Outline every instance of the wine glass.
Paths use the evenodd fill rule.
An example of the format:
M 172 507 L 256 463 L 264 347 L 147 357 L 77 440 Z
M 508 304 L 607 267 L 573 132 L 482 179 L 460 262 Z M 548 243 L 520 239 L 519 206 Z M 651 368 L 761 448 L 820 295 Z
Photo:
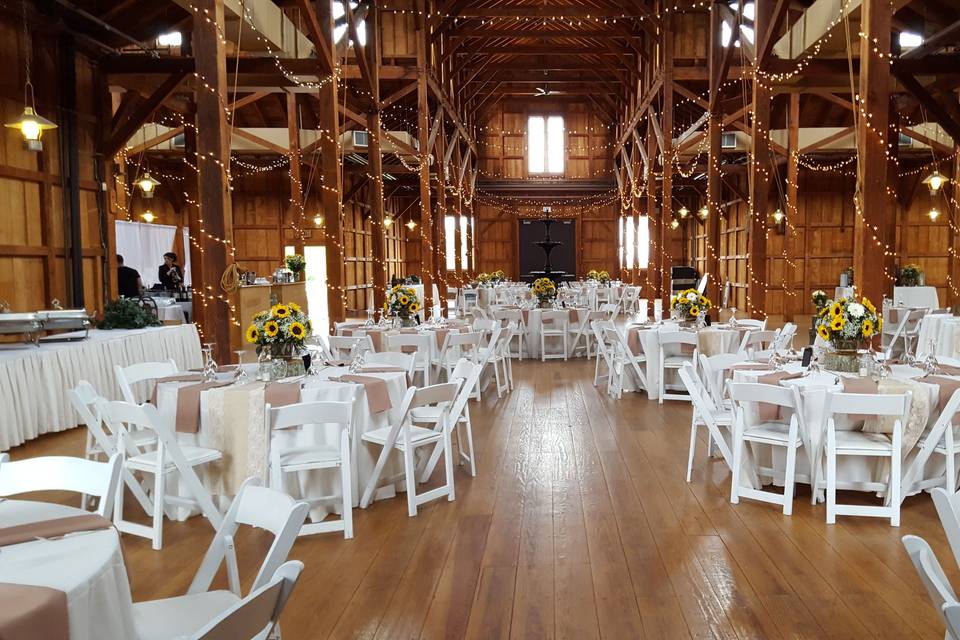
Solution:
M 368 307 L 366 311 L 367 318 L 363 326 L 374 326 L 374 319 L 373 321 L 374 314 L 374 310 L 372 307 Z
M 243 367 L 243 362 L 244 350 L 235 350 L 234 353 L 237 357 L 237 373 L 235 377 L 235 384 L 244 384 L 248 382 L 248 375 Z
M 216 380 L 216 374 L 218 370 L 218 366 L 213 356 L 213 349 L 216 343 L 204 343 L 203 348 L 203 352 L 205 356 L 205 361 L 202 374 L 204 381 L 208 382 Z

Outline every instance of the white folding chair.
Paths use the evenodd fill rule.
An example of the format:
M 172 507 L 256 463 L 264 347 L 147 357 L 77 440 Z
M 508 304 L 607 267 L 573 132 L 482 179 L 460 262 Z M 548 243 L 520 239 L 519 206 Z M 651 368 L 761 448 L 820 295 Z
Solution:
M 569 316 L 567 310 L 542 310 L 541 315 L 540 340 L 541 360 L 545 362 L 548 359 L 554 359 L 561 358 L 566 362 L 568 359 L 568 324 Z M 562 345 L 562 353 L 558 353 L 548 354 L 546 346 L 548 339 L 557 339 Z
M 152 496 L 153 510 L 151 527 L 132 522 L 123 519 L 123 492 L 118 492 L 113 517 L 116 528 L 123 532 L 151 539 L 153 548 L 158 551 L 162 546 L 164 507 L 168 504 L 183 506 L 198 507 L 214 528 L 219 528 L 222 523 L 222 516 L 215 506 L 211 497 L 197 475 L 195 469 L 221 459 L 223 454 L 218 450 L 196 446 L 179 444 L 171 427 L 162 421 L 156 408 L 148 403 L 138 405 L 124 401 L 101 401 L 100 406 L 101 414 L 113 433 L 117 433 L 122 443 L 119 448 L 122 454 L 126 451 L 123 441 L 131 427 L 150 429 L 157 434 L 158 442 L 156 450 L 125 458 L 124 467 L 130 471 L 152 474 L 154 481 Z M 173 473 L 177 473 L 192 497 L 165 495 L 165 477 Z
M 427 333 L 423 334 L 410 334 L 388 335 L 387 340 L 388 349 L 403 353 L 415 348 L 415 353 L 409 354 L 414 356 L 414 373 L 419 372 L 422 376 L 422 385 L 430 385 L 432 364 L 431 360 L 432 348 L 431 341 L 435 341 L 435 337 Z
M 472 428 L 468 402 L 472 390 L 481 376 L 481 367 L 462 358 L 453 371 L 451 382 L 459 383 L 460 387 L 447 417 L 447 430 L 456 434 L 459 464 L 466 464 L 470 475 L 476 477 L 476 468 Z M 438 405 L 429 405 L 411 409 L 411 422 L 415 424 L 435 424 L 441 410 Z M 420 482 L 426 482 L 432 474 L 443 450 L 441 442 L 437 442 L 420 476 Z
M 461 357 L 475 362 L 480 356 L 480 347 L 483 334 L 474 332 L 468 333 L 458 333 L 450 330 L 445 337 L 438 355 L 434 362 L 436 369 L 436 379 L 440 380 L 440 373 L 445 371 L 448 381 L 453 369 Z
M 396 351 L 386 351 L 384 352 L 373 352 L 366 355 L 364 361 L 366 365 L 373 366 L 385 366 L 402 368 L 406 371 L 410 380 L 412 380 L 416 369 L 416 354 L 408 354 Z
M 589 311 L 581 308 L 580 312 L 582 333 L 586 347 L 587 357 L 589 359 L 593 358 L 596 350 L 596 335 L 593 331 L 592 326 L 594 321 L 602 321 L 606 318 L 603 313 L 598 311 Z M 573 349 L 577 349 L 576 341 L 573 345 Z
M 524 320 L 522 310 L 518 309 L 501 309 L 494 314 L 496 319 L 504 326 L 513 325 L 509 337 L 509 357 L 515 357 L 522 361 L 523 360 L 527 330 Z M 512 347 L 514 338 L 517 342 L 517 350 L 514 352 Z
M 797 330 L 797 324 L 788 321 L 778 332 L 773 342 L 772 349 L 776 351 L 784 351 L 789 350 L 792 346 L 792 342 Z
M 465 288 L 461 290 L 462 313 L 464 317 L 478 306 L 478 297 L 479 293 L 477 289 L 471 289 Z
M 249 592 L 254 593 L 271 582 L 273 576 L 285 562 L 310 508 L 305 502 L 296 502 L 288 495 L 261 486 L 258 478 L 249 478 L 243 484 L 215 535 L 185 595 L 134 603 L 133 610 L 135 628 L 145 634 L 139 637 L 151 637 L 173 620 L 180 630 L 197 629 L 218 615 L 241 602 L 242 595 L 236 548 L 237 534 L 241 525 L 268 531 L 274 535 L 273 541 L 264 556 Z M 228 589 L 209 590 L 220 569 L 225 564 Z
M 603 303 L 598 306 L 598 311 L 604 314 L 606 320 L 614 321 L 616 317 L 618 312 L 618 306 L 614 303 Z
M 719 354 L 712 356 L 707 356 L 699 353 L 699 362 L 702 373 L 701 378 L 713 404 L 720 409 L 730 409 L 731 405 L 725 394 L 726 382 L 729 377 L 732 367 L 745 361 L 744 355 L 740 353 L 732 354 Z
M 591 322 L 591 329 L 594 335 L 596 344 L 594 387 L 598 386 L 602 378 L 607 377 L 607 393 L 610 394 L 613 382 L 616 344 L 611 344 L 606 341 L 605 330 L 614 327 L 613 322 L 608 320 L 595 320 Z M 607 375 L 601 375 L 600 366 L 602 361 L 607 368 Z
M 933 426 L 924 432 L 916 454 L 903 474 L 902 493 L 928 489 L 943 486 L 951 495 L 957 491 L 957 476 L 956 457 L 960 450 L 960 440 L 957 436 L 957 429 L 953 424 L 960 408 L 960 390 L 956 390 L 945 403 Z M 923 477 L 929 459 L 932 454 L 944 455 L 945 471 L 942 476 Z M 925 378 L 924 383 L 937 384 L 936 378 Z
M 730 502 L 737 504 L 741 497 L 782 505 L 784 515 L 791 515 L 794 491 L 797 452 L 803 445 L 799 432 L 801 418 L 801 405 L 798 388 L 794 386 L 786 387 L 755 383 L 730 383 L 729 388 L 734 410 L 733 452 Z M 786 448 L 786 459 L 783 481 L 784 490 L 782 494 L 749 487 L 740 486 L 744 456 L 748 459 L 750 468 L 759 476 L 761 485 L 764 477 L 774 478 L 777 474 L 776 469 L 759 467 L 754 463 L 756 459 L 746 447 L 747 443 Z M 791 412 L 788 424 L 773 420 L 764 420 L 759 415 L 753 424 L 748 424 L 748 414 L 753 410 L 759 411 L 760 403 L 775 406 L 778 411 L 787 410 Z M 752 477 L 749 484 L 754 485 Z
M 481 369 L 476 386 L 475 399 L 481 401 L 480 393 L 482 376 L 488 365 L 493 365 L 494 375 L 498 399 L 505 390 L 508 394 L 513 389 L 512 363 L 509 357 L 509 345 L 512 323 L 504 327 L 497 326 L 494 330 L 487 346 L 481 349 L 476 360 Z
M 6 460 L 0 466 L 0 496 L 8 496 L 37 491 L 69 491 L 98 497 L 99 501 L 97 513 L 105 518 L 110 519 L 118 489 L 122 460 L 122 455 L 114 453 L 107 462 L 99 462 L 77 457 L 55 456 L 46 456 L 30 458 L 13 462 Z
M 954 591 L 941 565 L 931 547 L 923 538 L 913 535 L 905 535 L 901 540 L 925 588 L 934 608 L 946 627 L 945 640 L 956 640 L 960 637 L 957 633 L 960 628 L 960 606 Z
M 352 482 L 350 438 L 352 426 L 353 402 L 314 401 L 297 403 L 274 408 L 267 402 L 264 413 L 265 427 L 269 444 L 269 468 L 270 488 L 283 493 L 285 474 L 328 469 L 340 469 L 341 496 L 305 496 L 304 501 L 309 503 L 334 501 L 339 497 L 342 518 L 306 524 L 300 530 L 299 535 L 309 535 L 342 530 L 345 539 L 353 538 L 352 513 Z M 303 431 L 308 424 L 338 429 L 337 445 L 287 445 L 286 440 L 296 440 L 295 431 Z
M 351 359 L 355 354 L 371 352 L 374 350 L 372 341 L 370 337 L 366 335 L 355 335 L 351 336 L 328 336 L 329 350 L 334 359 Z
M 697 433 L 700 426 L 706 427 L 708 431 L 708 458 L 711 453 L 711 444 L 715 443 L 728 467 L 732 468 L 732 453 L 729 447 L 728 441 L 722 430 L 730 431 L 733 421 L 732 412 L 719 409 L 711 400 L 707 388 L 697 375 L 695 367 L 692 363 L 687 363 L 679 370 L 679 375 L 689 394 L 693 405 L 688 452 L 688 462 L 686 476 L 687 483 L 691 481 L 693 464 L 696 450 Z
M 201 598 L 202 594 L 183 597 L 175 606 L 170 606 L 170 614 L 158 619 L 139 620 L 137 614 L 138 603 L 134 605 L 136 631 L 140 640 L 166 640 L 172 638 L 188 638 L 192 640 L 232 640 L 247 639 L 264 640 L 274 633 L 281 615 L 303 569 L 303 563 L 299 561 L 289 561 L 280 566 L 261 587 L 253 589 L 244 599 L 234 598 L 227 602 L 208 603 Z
M 634 354 L 629 347 L 627 339 L 619 329 L 613 326 L 608 326 L 603 329 L 605 343 L 612 346 L 614 376 L 612 374 L 610 383 L 614 389 L 615 397 L 621 397 L 623 388 L 623 381 L 628 369 L 633 371 L 637 379 L 637 390 L 643 389 L 649 393 L 649 389 L 645 370 L 647 359 L 645 354 Z
M 912 393 L 896 394 L 855 394 L 830 391 L 824 404 L 824 415 L 826 419 L 826 458 L 827 524 L 835 524 L 837 515 L 867 516 L 889 518 L 892 526 L 900 526 L 901 476 L 902 419 L 909 415 Z M 884 506 L 869 506 L 837 503 L 836 495 L 838 484 L 836 467 L 839 456 L 851 456 L 890 459 L 888 483 L 859 483 L 856 489 L 885 493 Z M 888 417 L 895 419 L 891 438 L 884 434 L 836 429 L 835 415 L 844 415 Z
M 138 363 L 124 367 L 120 365 L 114 365 L 114 373 L 121 392 L 122 397 L 126 402 L 136 403 L 140 402 L 133 388 L 135 384 L 178 374 L 178 368 L 173 358 L 165 361 Z
M 760 320 L 756 319 L 745 318 L 743 319 L 737 319 L 736 324 L 741 327 L 747 328 L 756 331 L 766 331 L 767 319 Z
M 931 489 L 931 495 L 943 529 L 956 562 L 960 566 L 960 494 L 948 492 L 941 487 Z
M 589 324 L 591 312 L 598 314 L 592 319 L 602 319 L 602 315 L 598 312 L 592 312 L 586 309 L 575 309 L 577 316 L 577 322 L 569 321 L 567 331 L 570 337 L 568 352 L 571 357 L 574 357 L 580 346 L 581 341 L 584 340 L 584 348 L 589 359 L 590 355 L 590 326 Z M 568 309 L 568 315 L 572 311 Z
M 743 353 L 750 355 L 752 360 L 752 353 L 758 351 L 764 351 L 772 348 L 777 336 L 777 331 L 773 330 L 751 330 L 744 335 L 738 350 Z
M 901 353 L 916 353 L 911 351 L 919 335 L 920 326 L 924 317 L 929 314 L 929 309 L 914 309 L 910 310 L 900 309 L 907 312 L 900 314 L 900 320 L 894 333 L 887 346 L 886 358 L 893 358 L 897 353 L 898 342 L 901 343 L 902 349 Z
M 497 319 L 491 319 L 475 318 L 471 324 L 471 331 L 479 333 L 485 338 L 489 337 L 489 335 L 494 329 L 496 327 L 501 326 Z M 480 344 L 485 344 L 487 340 L 482 340 Z
M 398 417 L 392 425 L 365 432 L 362 436 L 364 443 L 380 445 L 381 451 L 374 469 L 368 481 L 360 502 L 361 509 L 369 505 L 375 490 L 382 484 L 393 483 L 403 477 L 406 483 L 408 515 L 412 517 L 417 515 L 417 507 L 426 502 L 446 496 L 449 502 L 455 499 L 451 438 L 447 426 L 447 418 L 451 405 L 455 400 L 460 384 L 451 382 L 418 389 L 414 387 L 409 388 L 404 397 Z M 416 490 L 415 449 L 422 446 L 436 445 L 442 443 L 445 461 L 445 480 L 444 485 L 418 495 Z M 432 428 L 419 427 L 412 424 L 410 413 L 414 409 L 435 404 L 439 410 Z M 397 476 L 380 479 L 387 461 L 394 450 L 402 454 L 404 470 Z
M 688 395 L 668 392 L 666 374 L 668 370 L 677 371 L 686 363 L 696 363 L 698 352 L 697 347 L 698 343 L 696 333 L 684 331 L 661 331 L 658 336 L 660 347 L 659 370 L 659 403 L 663 404 L 663 400 L 690 400 Z

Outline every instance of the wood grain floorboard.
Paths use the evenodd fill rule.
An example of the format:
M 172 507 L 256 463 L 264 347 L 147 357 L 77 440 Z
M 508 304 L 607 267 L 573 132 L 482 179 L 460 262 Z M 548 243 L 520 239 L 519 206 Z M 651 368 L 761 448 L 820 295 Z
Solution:
M 729 474 L 721 461 L 706 457 L 706 434 L 701 434 L 692 483 L 685 483 L 690 407 L 679 401 L 660 405 L 634 393 L 614 401 L 592 385 L 593 364 L 583 361 L 541 363 L 527 360 L 515 363 L 516 391 L 498 400 L 491 386 L 480 403 L 471 402 L 479 474 L 472 479 L 460 467 L 456 472 L 456 501 L 425 504 L 416 518 L 407 518 L 403 496 L 355 512 L 355 539 L 346 541 L 334 534 L 301 538 L 291 553 L 307 567 L 281 622 L 285 638 L 475 639 L 708 638 L 941 638 L 944 630 L 900 544 L 903 534 L 919 534 L 930 542 L 952 581 L 960 576 L 928 495 L 907 498 L 899 529 L 879 519 L 845 518 L 827 527 L 823 505 L 810 505 L 808 489 L 799 487 L 792 517 L 784 517 L 777 507 L 749 501 L 729 504 Z M 134 600 L 180 595 L 188 587 L 214 532 L 206 521 L 195 518 L 183 523 L 165 523 L 165 549 L 155 553 L 145 539 L 123 536 Z M 14 459 L 39 455 L 79 455 L 83 444 L 83 429 L 40 437 L 10 452 Z M 269 534 L 245 530 L 237 537 L 241 575 L 246 589 L 270 540 Z M 74 504 L 72 496 L 52 492 L 39 498 Z M 869 494 L 843 494 L 844 500 L 875 503 Z M 223 571 L 214 584 L 225 585 Z

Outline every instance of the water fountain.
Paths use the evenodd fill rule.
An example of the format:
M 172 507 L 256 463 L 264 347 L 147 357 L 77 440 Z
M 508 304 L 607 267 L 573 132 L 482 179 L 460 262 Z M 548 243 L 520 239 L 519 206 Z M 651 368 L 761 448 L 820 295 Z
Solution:
M 563 244 L 562 242 L 551 240 L 550 233 L 550 228 L 554 221 L 548 219 L 543 221 L 545 231 L 544 235 L 544 239 L 533 243 L 540 247 L 545 252 L 545 261 L 543 271 L 544 277 L 551 277 L 552 271 L 550 260 L 550 254 L 553 249 Z

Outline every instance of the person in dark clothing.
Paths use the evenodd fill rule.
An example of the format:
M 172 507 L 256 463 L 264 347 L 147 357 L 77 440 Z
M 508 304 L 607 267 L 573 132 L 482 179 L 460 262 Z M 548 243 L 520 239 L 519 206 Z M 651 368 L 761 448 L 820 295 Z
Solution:
M 125 266 L 123 256 L 118 254 L 117 256 L 118 270 L 118 292 L 120 296 L 130 298 L 137 298 L 142 295 L 144 288 L 139 272 L 133 268 Z
M 164 254 L 164 264 L 159 267 L 158 272 L 158 277 L 160 282 L 165 290 L 183 290 L 183 272 L 180 266 L 176 264 L 178 258 L 176 254 L 172 252 L 168 252 Z

